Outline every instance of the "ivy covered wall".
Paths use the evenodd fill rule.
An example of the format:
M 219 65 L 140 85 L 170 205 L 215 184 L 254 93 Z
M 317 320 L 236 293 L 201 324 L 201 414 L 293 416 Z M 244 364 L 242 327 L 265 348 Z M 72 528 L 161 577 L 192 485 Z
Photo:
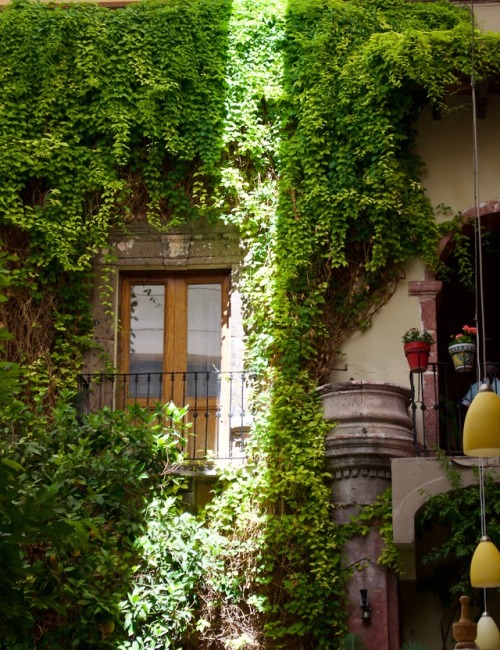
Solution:
M 272 647 L 336 647 L 343 630 L 343 573 L 339 566 L 343 534 L 330 523 L 330 505 L 322 474 L 325 430 L 315 386 L 327 376 L 344 337 L 369 325 L 371 316 L 393 290 L 403 264 L 418 256 L 433 268 L 438 232 L 420 181 L 421 164 L 415 153 L 414 122 L 425 102 L 438 103 L 470 73 L 470 19 L 468 11 L 443 2 L 423 3 L 398 0 L 207 0 L 144 2 L 113 11 L 86 4 L 56 7 L 19 0 L 0 12 L 0 234 L 5 251 L 16 255 L 8 301 L 2 304 L 1 319 L 15 337 L 6 344 L 9 356 L 24 367 L 25 399 L 49 406 L 63 387 L 72 384 L 92 332 L 87 295 L 94 253 L 106 244 L 110 227 L 126 223 L 132 214 L 162 229 L 198 218 L 237 224 L 245 253 L 242 286 L 247 337 L 247 363 L 258 373 L 257 413 L 248 466 L 232 478 L 209 514 L 209 526 L 232 540 L 217 579 L 209 580 L 214 616 L 201 619 L 214 631 L 223 602 L 235 602 L 251 617 L 255 642 Z M 478 37 L 477 77 L 499 70 L 497 37 Z M 219 644 L 241 631 L 236 624 L 212 636 Z M 235 571 L 234 589 L 221 579 Z

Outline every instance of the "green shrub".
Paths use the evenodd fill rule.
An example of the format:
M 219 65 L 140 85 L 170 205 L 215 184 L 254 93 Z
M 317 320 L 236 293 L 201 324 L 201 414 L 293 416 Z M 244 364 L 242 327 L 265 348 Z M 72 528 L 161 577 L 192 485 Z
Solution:
M 178 444 L 183 441 L 175 429 L 163 424 L 171 418 L 178 424 L 183 413 L 169 405 L 152 413 L 139 409 L 112 412 L 104 411 L 80 422 L 67 397 L 55 409 L 53 426 L 42 430 L 36 421 L 26 435 L 4 447 L 3 451 L 10 459 L 1 466 L 7 477 L 0 497 L 9 507 L 1 519 L 3 535 L 9 538 L 9 558 L 17 558 L 9 575 L 0 574 L 1 593 L 15 602 L 16 608 L 2 608 L 0 629 L 10 648 L 25 648 L 28 635 L 37 648 L 63 649 L 89 646 L 114 647 L 117 640 L 124 637 L 121 604 L 131 587 L 134 572 L 141 563 L 141 547 L 136 545 L 151 513 L 150 503 L 161 503 L 164 515 L 170 508 L 180 516 L 182 479 L 166 472 L 165 468 L 182 460 Z

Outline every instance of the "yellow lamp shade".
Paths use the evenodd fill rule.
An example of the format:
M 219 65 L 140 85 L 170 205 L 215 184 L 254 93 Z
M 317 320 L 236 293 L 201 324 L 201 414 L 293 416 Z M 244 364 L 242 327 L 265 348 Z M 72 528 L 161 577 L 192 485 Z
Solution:
M 488 384 L 483 384 L 472 401 L 465 418 L 463 434 L 463 450 L 465 455 L 477 457 L 493 457 L 500 456 L 500 398 Z
M 477 546 L 472 558 L 470 570 L 470 579 L 472 587 L 481 588 L 485 588 L 500 587 L 500 553 L 489 537 L 483 536 Z
M 478 622 L 477 627 L 477 634 L 475 642 L 479 650 L 500 650 L 500 632 L 493 618 L 486 612 L 484 612 Z

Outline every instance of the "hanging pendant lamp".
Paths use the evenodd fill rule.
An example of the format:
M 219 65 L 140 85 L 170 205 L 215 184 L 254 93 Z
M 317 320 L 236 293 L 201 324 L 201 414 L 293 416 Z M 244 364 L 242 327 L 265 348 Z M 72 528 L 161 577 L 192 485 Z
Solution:
M 500 650 L 500 632 L 493 618 L 485 611 L 479 620 L 477 626 L 477 633 L 475 641 L 476 645 L 481 650 Z
M 475 550 L 472 558 L 470 570 L 470 579 L 472 587 L 481 588 L 485 588 L 500 587 L 500 553 L 488 536 L 484 535 Z
M 489 384 L 483 384 L 472 401 L 465 418 L 463 433 L 463 450 L 465 455 L 477 457 L 493 457 L 500 456 L 500 398 L 493 390 Z

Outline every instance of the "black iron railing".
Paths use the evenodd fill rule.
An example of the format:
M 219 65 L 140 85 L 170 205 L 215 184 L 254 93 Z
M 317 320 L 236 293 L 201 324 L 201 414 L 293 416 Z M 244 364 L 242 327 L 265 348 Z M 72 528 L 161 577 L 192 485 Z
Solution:
M 145 408 L 152 408 L 161 403 L 173 402 L 178 407 L 189 406 L 186 418 L 188 441 L 185 451 L 190 460 L 213 458 L 217 459 L 240 458 L 244 456 L 244 449 L 252 417 L 248 402 L 249 392 L 254 375 L 248 371 L 232 372 L 194 372 L 137 373 L 133 374 L 115 373 L 103 373 L 83 374 L 78 377 L 78 411 L 81 418 L 106 407 L 112 410 L 123 409 L 132 404 L 137 404 Z
M 416 449 L 418 454 L 426 454 L 432 452 L 437 448 L 449 455 L 459 455 L 463 454 L 462 443 L 462 435 L 464 419 L 468 408 L 482 381 L 477 381 L 476 372 L 456 372 L 451 362 L 429 363 L 429 371 L 425 374 L 410 373 L 411 395 L 411 409 Z M 488 363 L 486 377 L 495 390 L 500 394 L 500 363 Z

